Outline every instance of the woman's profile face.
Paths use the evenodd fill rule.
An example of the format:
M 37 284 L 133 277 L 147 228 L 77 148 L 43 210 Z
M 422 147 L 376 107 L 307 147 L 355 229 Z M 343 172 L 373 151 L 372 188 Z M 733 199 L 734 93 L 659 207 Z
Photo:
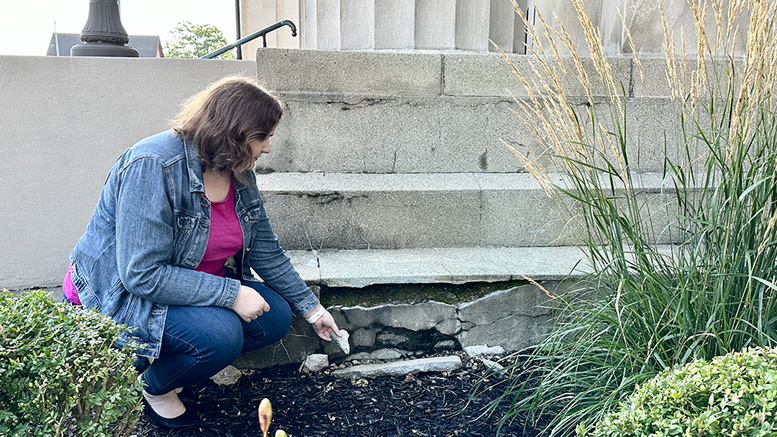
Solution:
M 254 161 L 252 167 L 255 165 L 256 161 L 260 158 L 262 154 L 269 154 L 271 150 L 270 141 L 271 137 L 274 135 L 275 129 L 274 127 L 273 129 L 264 140 L 253 140 L 249 142 L 249 144 Z

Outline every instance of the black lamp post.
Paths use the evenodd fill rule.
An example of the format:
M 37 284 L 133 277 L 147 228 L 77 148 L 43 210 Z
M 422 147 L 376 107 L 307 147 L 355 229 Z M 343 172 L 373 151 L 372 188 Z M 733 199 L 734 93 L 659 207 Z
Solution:
M 125 46 L 129 40 L 128 35 L 122 25 L 117 0 L 90 0 L 89 11 L 87 22 L 82 31 L 80 37 L 83 43 L 71 47 L 71 56 L 131 57 L 138 57 L 139 53 L 135 48 Z

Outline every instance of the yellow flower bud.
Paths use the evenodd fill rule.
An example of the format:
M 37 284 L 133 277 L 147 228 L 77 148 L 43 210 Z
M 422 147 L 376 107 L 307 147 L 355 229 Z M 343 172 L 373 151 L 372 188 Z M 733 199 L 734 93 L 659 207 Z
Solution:
M 263 437 L 267 437 L 267 433 L 269 429 L 272 417 L 272 410 L 271 403 L 268 398 L 264 398 L 260 403 L 258 410 L 258 418 L 261 429 L 263 433 Z

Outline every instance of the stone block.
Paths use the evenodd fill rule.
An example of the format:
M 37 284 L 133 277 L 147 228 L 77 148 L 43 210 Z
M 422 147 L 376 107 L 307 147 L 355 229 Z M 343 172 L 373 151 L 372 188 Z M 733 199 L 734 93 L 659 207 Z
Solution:
M 633 94 L 634 98 L 646 97 L 660 99 L 667 102 L 672 93 L 668 80 L 669 68 L 665 57 L 640 57 L 643 76 L 640 76 L 638 65 L 634 65 Z M 704 73 L 712 89 L 719 93 L 726 90 L 729 85 L 729 71 L 732 65 L 727 61 L 714 61 L 708 60 L 703 65 Z M 683 68 L 683 60 L 678 57 L 675 61 L 675 69 L 672 74 L 677 76 L 677 81 L 685 81 L 689 86 L 699 73 L 699 66 L 695 58 L 687 59 L 687 65 Z M 741 78 L 744 74 L 745 65 L 741 59 L 735 59 L 733 65 L 735 73 L 734 86 L 737 87 Z M 709 91 L 698 97 L 703 100 L 709 100 Z M 667 103 L 666 109 L 670 108 L 671 103 Z
M 311 354 L 304 360 L 299 369 L 300 372 L 311 373 L 315 373 L 321 371 L 329 366 L 329 360 L 327 354 Z
M 494 292 L 473 301 L 457 305 L 458 317 L 461 322 L 472 322 L 475 326 L 489 325 L 501 319 L 517 315 L 532 317 L 544 316 L 549 314 L 550 310 L 546 308 L 549 297 L 533 284 L 528 284 Z
M 376 344 L 383 346 L 394 347 L 404 345 L 408 343 L 411 339 L 407 336 L 399 334 L 392 332 L 387 332 L 379 331 L 376 336 Z
M 480 214 L 477 189 L 470 175 L 441 174 L 433 177 L 418 175 L 275 174 L 259 176 L 258 184 L 265 200 L 265 207 L 283 246 L 290 249 L 327 248 L 351 249 L 362 248 L 398 248 L 418 246 L 438 247 L 474 246 L 478 241 L 478 232 L 452 233 L 452 229 L 477 229 Z
M 318 259 L 317 252 L 312 251 L 292 250 L 286 253 L 295 269 L 302 279 L 306 282 L 317 297 L 320 297 L 320 286 L 315 285 L 321 283 L 321 278 L 320 269 L 318 265 L 319 260 Z
M 381 376 L 400 376 L 410 374 L 425 372 L 439 372 L 454 371 L 460 369 L 462 365 L 460 357 L 455 356 L 399 361 L 389 363 L 377 364 L 361 365 L 335 370 L 331 375 L 342 378 L 367 378 Z
M 456 341 L 452 340 L 444 340 L 435 344 L 433 347 L 434 350 L 454 350 L 457 348 L 458 344 Z
M 323 51 L 319 41 L 319 50 L 265 49 L 257 53 L 257 75 L 267 88 L 277 92 L 291 91 L 296 92 L 305 92 L 355 94 L 375 96 L 422 95 L 439 95 L 441 88 L 441 55 L 428 53 L 372 52 L 354 51 Z
M 434 328 L 439 332 L 444 335 L 453 335 L 458 334 L 461 330 L 461 323 L 458 319 L 452 318 L 441 321 Z
M 522 170 L 521 162 L 504 146 L 500 139 L 514 142 L 522 127 L 510 110 L 515 104 L 507 97 L 460 98 L 452 97 L 381 98 L 364 96 L 320 95 L 283 93 L 288 109 L 273 141 L 273 152 L 259 160 L 259 168 L 277 171 L 394 173 L 453 172 L 514 172 Z
M 350 340 L 354 348 L 364 347 L 371 348 L 375 343 L 377 328 L 360 328 L 352 332 Z
M 550 316 L 528 317 L 520 315 L 513 315 L 485 325 L 477 325 L 468 330 L 460 332 L 456 337 L 464 350 L 468 347 L 473 346 L 485 345 L 491 347 L 500 346 L 507 352 L 514 352 L 535 345 L 546 335 Z
M 554 246 L 579 244 L 580 224 L 573 219 L 576 214 L 570 207 L 570 203 L 564 195 L 549 197 L 540 187 L 534 178 L 524 172 L 523 174 L 478 174 L 474 176 L 482 190 L 481 209 L 482 244 L 489 246 Z
M 576 278 L 590 269 L 583 253 L 578 247 L 527 247 L 523 248 L 507 247 L 476 247 L 460 248 L 432 248 L 389 250 L 344 250 L 320 251 L 321 271 L 321 282 L 331 287 L 343 287 L 360 288 L 374 284 L 398 284 L 411 283 L 418 284 L 441 283 L 493 282 L 525 279 L 523 274 L 538 281 L 555 281 L 570 277 Z M 347 329 L 345 315 L 337 308 L 333 308 L 332 313 L 339 327 Z M 553 282 L 544 286 L 552 292 L 558 286 Z M 433 326 L 449 318 L 445 317 L 429 326 Z
M 619 115 L 620 130 L 625 127 L 625 142 L 632 172 L 663 172 L 665 157 L 676 163 L 684 163 L 684 154 L 679 115 L 675 111 L 672 103 L 668 98 L 650 97 L 636 97 L 629 99 L 624 99 L 622 109 L 615 112 Z M 612 120 L 613 108 L 605 103 L 600 101 L 595 104 L 593 112 L 598 124 L 609 131 L 615 132 Z M 579 123 L 583 130 L 590 132 L 591 124 L 587 99 L 575 98 L 570 101 L 573 109 L 577 112 Z M 504 137 L 512 145 L 522 152 L 526 151 L 527 147 L 532 147 L 535 151 L 540 150 L 533 138 L 513 134 Z M 540 164 L 549 172 L 561 172 L 561 161 L 557 160 L 539 159 Z M 704 126 L 706 119 L 702 118 L 700 124 Z M 611 162 L 615 159 L 608 150 Z M 697 156 L 704 157 L 700 149 Z M 690 120 L 686 128 L 692 128 Z M 619 137 L 612 140 L 619 141 Z
M 492 347 L 485 345 L 475 345 L 471 346 L 468 346 L 463 349 L 466 354 L 471 357 L 479 357 L 485 355 L 501 355 L 506 352 L 504 348 L 500 346 L 492 346 Z
M 444 320 L 453 319 L 457 316 L 454 305 L 437 302 L 425 302 L 417 304 L 382 305 L 368 308 L 359 306 L 334 308 L 334 311 L 338 311 L 350 326 L 358 328 L 369 328 L 379 326 L 384 326 L 407 329 L 413 331 L 417 331 L 431 329 Z
M 448 0 L 416 0 L 415 13 L 415 48 L 420 49 L 443 50 L 455 48 L 456 22 L 456 2 Z
M 229 365 L 210 378 L 216 385 L 229 386 L 234 385 L 242 376 L 242 372 L 234 366 Z
M 444 55 L 445 79 L 444 95 L 475 96 L 507 96 L 511 94 L 518 98 L 528 97 L 528 93 L 513 72 L 512 68 L 505 57 L 497 53 L 461 53 Z M 560 76 L 559 80 L 564 93 L 570 98 L 587 96 L 586 89 L 590 86 L 583 86 L 579 78 L 577 68 L 572 57 L 561 58 L 561 66 L 567 73 Z M 514 54 L 508 56 L 517 71 L 531 82 L 536 76 L 535 70 L 545 77 L 540 61 L 531 56 Z M 609 60 L 613 77 L 616 83 L 623 82 L 625 90 L 629 89 L 631 78 L 631 65 L 632 61 L 630 57 L 611 57 Z M 607 96 L 607 90 L 589 57 L 581 60 L 583 70 L 588 78 L 593 97 Z M 555 57 L 545 60 L 552 66 L 556 65 Z
M 399 0 L 387 1 L 375 0 L 375 49 L 413 49 L 415 37 L 414 39 L 415 0 Z
M 340 26 L 341 46 L 341 50 L 366 50 L 375 48 L 375 2 L 362 0 L 340 0 L 341 16 Z
M 379 349 L 372 352 L 364 352 L 350 355 L 347 359 L 347 361 L 365 360 L 396 360 L 407 356 L 409 352 L 394 348 L 385 348 L 383 349 Z

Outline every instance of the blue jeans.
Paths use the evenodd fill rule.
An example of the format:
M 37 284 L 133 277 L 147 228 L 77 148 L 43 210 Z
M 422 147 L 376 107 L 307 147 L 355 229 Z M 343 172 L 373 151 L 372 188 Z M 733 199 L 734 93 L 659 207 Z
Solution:
M 290 329 L 292 314 L 288 302 L 275 291 L 261 284 L 249 282 L 242 283 L 256 290 L 269 304 L 271 310 L 247 324 L 231 309 L 212 306 L 169 306 L 164 329 L 160 355 L 143 374 L 146 391 L 153 395 L 160 395 L 176 388 L 190 385 L 204 380 L 212 376 L 233 362 L 240 353 L 252 351 L 276 342 L 283 338 Z

